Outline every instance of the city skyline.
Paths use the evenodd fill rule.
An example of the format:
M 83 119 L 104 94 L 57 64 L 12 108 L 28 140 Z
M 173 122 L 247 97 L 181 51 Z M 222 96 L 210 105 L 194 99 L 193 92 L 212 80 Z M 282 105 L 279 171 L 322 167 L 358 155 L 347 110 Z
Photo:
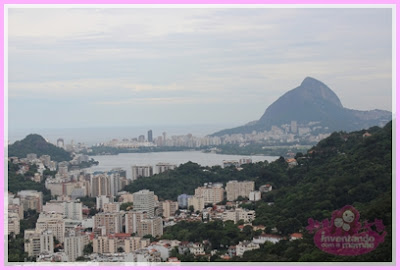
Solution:
M 190 125 L 203 124 L 233 126 L 259 119 L 269 105 L 286 92 L 298 86 L 305 77 L 310 76 L 322 81 L 336 93 L 346 108 L 362 110 L 381 109 L 394 112 L 392 101 L 392 8 L 353 8 L 349 9 L 313 8 L 205 8 L 192 9 L 172 8 L 111 9 L 112 8 L 8 8 L 8 126 L 9 130 L 23 128 L 45 128 L 121 126 L 149 126 L 143 133 L 157 125 Z

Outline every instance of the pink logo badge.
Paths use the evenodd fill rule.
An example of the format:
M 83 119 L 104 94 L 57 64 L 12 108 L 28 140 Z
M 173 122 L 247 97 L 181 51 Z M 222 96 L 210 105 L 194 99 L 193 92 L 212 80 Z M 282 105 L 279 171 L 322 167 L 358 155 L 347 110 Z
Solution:
M 352 206 L 348 205 L 341 209 L 333 211 L 331 220 L 326 219 L 321 222 L 313 220 L 312 218 L 307 219 L 309 224 L 306 229 L 311 233 L 315 233 L 314 242 L 318 248 L 325 252 L 336 255 L 349 256 L 361 255 L 369 252 L 377 248 L 379 244 L 383 242 L 386 234 L 382 221 L 377 219 L 372 223 L 365 222 L 361 225 L 359 212 Z M 371 226 L 376 226 L 374 231 Z

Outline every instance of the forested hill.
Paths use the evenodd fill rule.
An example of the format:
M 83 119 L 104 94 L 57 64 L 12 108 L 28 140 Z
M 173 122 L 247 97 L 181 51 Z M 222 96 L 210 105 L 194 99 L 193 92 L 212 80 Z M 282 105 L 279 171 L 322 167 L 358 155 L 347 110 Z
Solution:
M 334 133 L 328 138 L 323 140 L 303 157 L 299 154 L 297 158 L 299 165 L 294 168 L 287 170 L 287 181 L 279 188 L 264 197 L 264 202 L 260 202 L 255 206 L 257 218 L 255 223 L 263 224 L 269 227 L 276 226 L 283 235 L 298 231 L 304 232 L 304 239 L 287 243 L 282 243 L 278 246 L 264 248 L 250 253 L 243 257 L 243 261 L 268 260 L 263 254 L 273 252 L 278 255 L 280 260 L 297 261 L 392 261 L 392 255 L 392 170 L 392 121 L 383 128 L 374 127 L 367 130 L 349 133 Z M 333 211 L 341 208 L 346 205 L 353 205 L 360 213 L 360 220 L 370 222 L 380 218 L 386 227 L 387 234 L 384 242 L 375 250 L 365 255 L 345 257 L 330 255 L 316 248 L 311 236 L 305 230 L 308 218 L 322 221 L 323 219 L 330 218 Z M 274 206 L 265 205 L 266 201 L 274 201 Z
M 56 146 L 47 142 L 43 137 L 37 134 L 31 134 L 27 136 L 22 140 L 18 141 L 8 147 L 8 157 L 15 156 L 19 158 L 26 158 L 27 154 L 32 153 L 36 153 L 38 158 L 42 155 L 47 155 L 51 156 L 51 160 L 60 162 L 63 161 L 69 161 L 72 159 L 70 153 L 69 153 L 63 149 Z

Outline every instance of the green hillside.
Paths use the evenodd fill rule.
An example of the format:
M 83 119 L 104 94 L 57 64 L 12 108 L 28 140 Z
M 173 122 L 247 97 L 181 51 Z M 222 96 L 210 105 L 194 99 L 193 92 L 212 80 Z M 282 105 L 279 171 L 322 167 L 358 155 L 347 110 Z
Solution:
M 26 158 L 27 154 L 31 153 L 35 153 L 39 157 L 42 155 L 47 155 L 51 156 L 51 160 L 60 162 L 63 161 L 68 161 L 72 160 L 70 153 L 69 153 L 63 149 L 56 146 L 47 142 L 43 137 L 37 134 L 30 134 L 22 140 L 16 142 L 8 147 L 8 156 L 10 157 L 15 156 L 19 158 Z

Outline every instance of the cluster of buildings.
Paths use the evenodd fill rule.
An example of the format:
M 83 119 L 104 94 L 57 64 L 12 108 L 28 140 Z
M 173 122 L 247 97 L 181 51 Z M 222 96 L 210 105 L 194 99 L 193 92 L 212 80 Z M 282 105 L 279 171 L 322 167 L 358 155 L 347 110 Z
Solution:
M 302 142 L 311 143 L 315 143 L 329 136 L 328 127 L 321 126 L 319 122 L 310 122 L 306 124 L 300 124 L 295 121 L 291 121 L 290 123 L 279 125 L 281 126 L 273 125 L 269 131 L 258 132 L 254 131 L 251 133 L 244 134 L 240 134 L 224 135 L 220 137 L 221 141 L 221 144 L 235 144 L 258 143 L 297 143 Z
M 162 136 L 160 136 L 153 138 L 152 132 L 153 131 L 149 130 L 147 140 L 144 135 L 140 135 L 138 138 L 134 138 L 130 139 L 125 138 L 121 140 L 117 139 L 114 139 L 101 145 L 118 148 L 128 148 L 151 147 L 186 147 L 195 148 L 205 146 L 220 145 L 222 140 L 218 137 L 212 137 L 208 136 L 204 137 L 196 137 L 191 134 L 183 135 L 175 135 L 167 138 L 167 133 L 163 132 Z
M 126 171 L 116 168 L 108 172 L 87 173 L 77 170 L 70 170 L 70 162 L 52 162 L 50 156 L 43 156 L 39 158 L 34 154 L 29 154 L 26 159 L 10 158 L 11 162 L 19 165 L 19 173 L 23 174 L 28 171 L 30 165 L 35 164 L 39 171 L 32 177 L 32 181 L 42 181 L 43 171 L 47 169 L 56 170 L 55 176 L 44 179 L 45 187 L 50 190 L 52 199 L 44 203 L 42 192 L 34 190 L 22 190 L 14 194 L 8 193 L 8 234 L 13 236 L 23 233 L 24 241 L 24 251 L 39 262 L 72 262 L 83 259 L 95 262 L 159 262 L 164 261 L 178 262 L 177 258 L 171 258 L 170 254 L 173 249 L 178 249 L 181 254 L 188 253 L 200 256 L 205 254 L 204 243 L 191 243 L 174 240 L 150 241 L 163 235 L 165 227 L 173 225 L 182 220 L 191 221 L 209 222 L 213 220 L 232 221 L 237 224 L 241 220 L 250 225 L 255 218 L 255 211 L 241 208 L 239 200 L 257 201 L 261 199 L 261 194 L 272 190 L 272 185 L 265 185 L 256 190 L 254 181 L 242 181 L 232 180 L 226 183 L 207 183 L 196 188 L 193 195 L 182 194 L 178 196 L 176 201 L 169 200 L 159 201 L 158 196 L 152 191 L 144 189 L 134 193 L 120 191 L 131 181 L 157 173 L 175 169 L 176 165 L 165 163 L 156 164 L 154 171 L 152 166 L 132 166 L 133 180 L 126 178 Z M 39 215 L 34 228 L 21 231 L 20 221 L 24 218 L 24 211 L 35 210 Z M 238 243 L 234 254 L 239 257 L 246 248 L 254 248 L 261 239 L 252 244 Z M 90 208 L 77 198 L 95 197 L 95 205 Z M 242 159 L 237 164 L 251 163 L 251 159 Z M 236 166 L 235 161 L 227 161 L 226 166 Z M 80 156 L 76 161 L 84 161 L 85 157 Z
M 251 143 L 315 143 L 329 136 L 328 127 L 321 126 L 319 122 L 310 122 L 306 124 L 301 124 L 296 121 L 292 121 L 289 123 L 283 124 L 279 126 L 273 125 L 270 130 L 261 132 L 253 131 L 252 133 L 242 134 L 243 133 L 219 136 L 214 136 L 196 137 L 191 134 L 183 135 L 178 135 L 167 137 L 167 133 L 163 131 L 162 136 L 153 137 L 152 129 L 148 131 L 147 140 L 144 135 L 141 135 L 137 138 L 117 140 L 116 138 L 102 145 L 120 148 L 130 148 L 163 146 L 174 147 L 186 147 L 195 148 L 207 146 L 215 146 L 229 144 L 239 144 L 241 145 Z

